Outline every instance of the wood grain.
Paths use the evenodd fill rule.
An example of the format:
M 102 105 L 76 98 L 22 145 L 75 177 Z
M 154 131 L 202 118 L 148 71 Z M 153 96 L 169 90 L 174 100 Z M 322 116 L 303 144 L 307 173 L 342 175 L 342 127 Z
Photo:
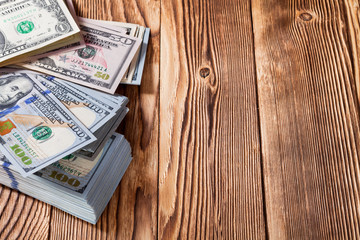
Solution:
M 359 0 L 348 0 L 344 1 L 344 5 L 343 9 L 345 13 L 346 18 L 344 21 L 347 27 L 346 32 L 348 39 L 347 43 L 349 47 L 349 57 L 351 57 L 352 63 L 354 67 L 353 69 L 354 71 L 353 77 L 355 78 L 356 90 L 359 103 L 360 101 L 360 71 L 359 67 L 360 53 L 360 21 Z
M 88 0 L 74 2 L 79 15 L 90 18 L 135 23 L 151 28 L 151 35 L 141 87 L 133 86 L 126 87 L 122 86 L 118 88 L 118 92 L 130 98 L 128 106 L 130 110 L 119 131 L 125 134 L 126 139 L 131 143 L 133 159 L 120 184 L 107 207 L 96 225 L 89 224 L 54 208 L 52 213 L 50 235 L 51 239 L 157 239 L 157 210 L 158 194 L 157 190 L 158 178 L 158 134 L 159 122 L 158 118 L 159 94 L 159 70 L 160 38 L 159 34 L 160 28 L 160 2 L 153 0 L 136 0 L 127 1 L 117 0 L 110 1 Z
M 130 111 L 118 131 L 125 134 L 131 145 L 134 159 L 97 224 L 92 225 L 55 208 L 0 185 L 0 239 L 208 239 L 213 238 L 238 239 L 360 239 L 360 168 L 359 164 L 360 126 L 359 102 L 360 98 L 360 14 L 358 0 L 267 0 L 193 0 L 189 1 L 177 0 L 76 0 L 75 6 L 79 15 L 92 18 L 137 23 L 151 28 L 151 37 L 141 86 L 120 86 L 117 92 L 128 96 Z
M 358 61 L 353 60 L 359 57 L 353 54 L 358 44 L 354 42 L 354 32 L 350 34 L 349 25 L 354 19 L 353 13 L 358 12 L 357 5 L 353 5 L 351 1 L 327 1 L 274 0 L 266 1 L 254 0 L 252 6 L 254 25 L 256 66 L 257 70 L 262 147 L 264 167 L 266 209 L 268 230 L 270 239 L 321 239 L 326 238 L 359 239 L 360 220 L 359 183 L 360 176 L 359 169 L 359 107 L 356 91 L 356 82 L 359 78 Z
M 259 130 L 253 45 L 250 1 L 210 0 L 178 1 L 161 1 L 160 114 L 159 208 L 159 238 L 168 239 L 195 239 L 225 238 L 260 239 L 265 238 L 265 227 L 262 190 Z
M 0 239 L 48 239 L 51 206 L 4 186 L 0 186 Z

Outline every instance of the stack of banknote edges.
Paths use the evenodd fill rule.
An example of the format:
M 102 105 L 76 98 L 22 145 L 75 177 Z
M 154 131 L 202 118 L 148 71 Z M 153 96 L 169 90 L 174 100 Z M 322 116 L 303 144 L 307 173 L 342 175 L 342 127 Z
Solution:
M 131 149 L 128 143 L 122 135 L 115 133 L 107 142 L 100 155 L 95 160 L 90 162 L 86 159 L 72 155 L 50 165 L 31 175 L 26 178 L 22 177 L 10 163 L 4 157 L 0 155 L 0 163 L 3 167 L 0 170 L 0 179 L 1 183 L 54 206 L 88 222 L 95 224 L 103 211 L 120 181 L 131 160 Z
M 0 182 L 5 185 L 48 203 L 91 223 L 96 223 L 120 181 L 132 158 L 130 145 L 123 136 L 115 132 L 129 110 L 126 106 L 128 102 L 128 98 L 115 93 L 119 84 L 127 84 L 140 85 L 145 62 L 147 46 L 150 34 L 150 29 L 135 24 L 89 19 L 76 16 L 72 1 L 54 0 L 13 0 L 0 3 L 0 175 Z

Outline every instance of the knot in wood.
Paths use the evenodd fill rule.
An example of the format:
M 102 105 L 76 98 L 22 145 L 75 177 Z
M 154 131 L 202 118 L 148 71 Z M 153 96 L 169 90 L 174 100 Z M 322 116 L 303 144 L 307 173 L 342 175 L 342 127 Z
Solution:
M 313 17 L 310 13 L 304 12 L 306 13 L 301 13 L 299 16 L 300 19 L 304 21 L 310 21 L 314 18 Z
M 209 76 L 210 74 L 210 69 L 207 67 L 203 67 L 205 68 L 201 68 L 199 74 L 200 72 L 200 76 L 203 78 L 205 78 Z

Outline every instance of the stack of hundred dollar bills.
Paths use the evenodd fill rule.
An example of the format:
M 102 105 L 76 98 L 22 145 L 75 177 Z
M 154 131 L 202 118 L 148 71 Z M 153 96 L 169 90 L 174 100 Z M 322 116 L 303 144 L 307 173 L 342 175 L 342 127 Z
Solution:
M 0 163 L 0 183 L 48 203 L 91 223 L 96 223 L 111 197 L 132 159 L 130 145 L 116 130 L 129 110 L 126 106 L 129 99 L 115 93 L 119 83 L 140 85 L 147 51 L 150 29 L 134 24 L 96 20 L 77 17 L 72 1 L 54 0 L 0 0 Z

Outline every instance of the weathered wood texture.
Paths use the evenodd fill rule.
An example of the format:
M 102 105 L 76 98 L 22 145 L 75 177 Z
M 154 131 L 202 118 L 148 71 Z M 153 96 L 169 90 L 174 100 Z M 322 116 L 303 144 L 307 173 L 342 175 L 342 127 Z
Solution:
M 125 134 L 126 139 L 130 142 L 132 148 L 133 160 L 114 195 L 97 224 L 94 226 L 69 215 L 53 207 L 50 229 L 50 239 L 153 239 L 157 238 L 158 166 L 159 96 L 159 91 L 160 19 L 160 2 L 151 0 L 127 1 L 79 0 L 75 2 L 78 15 L 91 18 L 136 23 L 151 28 L 151 37 L 141 87 L 134 86 L 124 87 L 119 87 L 118 92 L 126 95 L 129 99 L 128 107 L 130 110 L 119 131 Z
M 263 209 L 260 152 L 260 144 L 254 60 L 250 1 L 212 0 L 196 0 L 192 1 L 162 1 L 161 6 L 160 117 L 159 203 L 158 208 L 159 239 L 194 239 L 228 238 L 257 239 L 265 238 L 265 223 Z
M 190 1 L 176 0 L 167 1 L 153 0 L 77 0 L 75 4 L 79 15 L 99 19 L 134 22 L 151 28 L 151 38 L 141 87 L 121 86 L 117 91 L 129 97 L 129 113 L 120 130 L 131 143 L 134 159 L 97 225 L 88 224 L 57 209 L 5 187 L 0 187 L 0 239 L 151 239 L 198 238 L 287 239 L 360 238 L 360 175 L 359 159 L 360 129 L 359 115 L 360 77 L 359 71 L 360 49 L 359 0 L 267 0 L 194 0 Z
M 0 186 L 0 239 L 48 239 L 51 206 L 13 190 L 3 186 Z
M 326 238 L 359 239 L 360 235 L 359 189 L 360 185 L 359 160 L 360 138 L 359 133 L 359 105 L 357 100 L 355 79 L 359 79 L 358 56 L 353 54 L 358 43 L 354 42 L 356 27 L 350 25 L 357 21 L 358 4 L 348 1 L 328 1 L 272 0 L 268 1 L 254 0 L 252 4 L 254 27 L 256 66 L 257 70 L 262 147 L 264 167 L 267 226 L 270 239 L 321 239 Z

